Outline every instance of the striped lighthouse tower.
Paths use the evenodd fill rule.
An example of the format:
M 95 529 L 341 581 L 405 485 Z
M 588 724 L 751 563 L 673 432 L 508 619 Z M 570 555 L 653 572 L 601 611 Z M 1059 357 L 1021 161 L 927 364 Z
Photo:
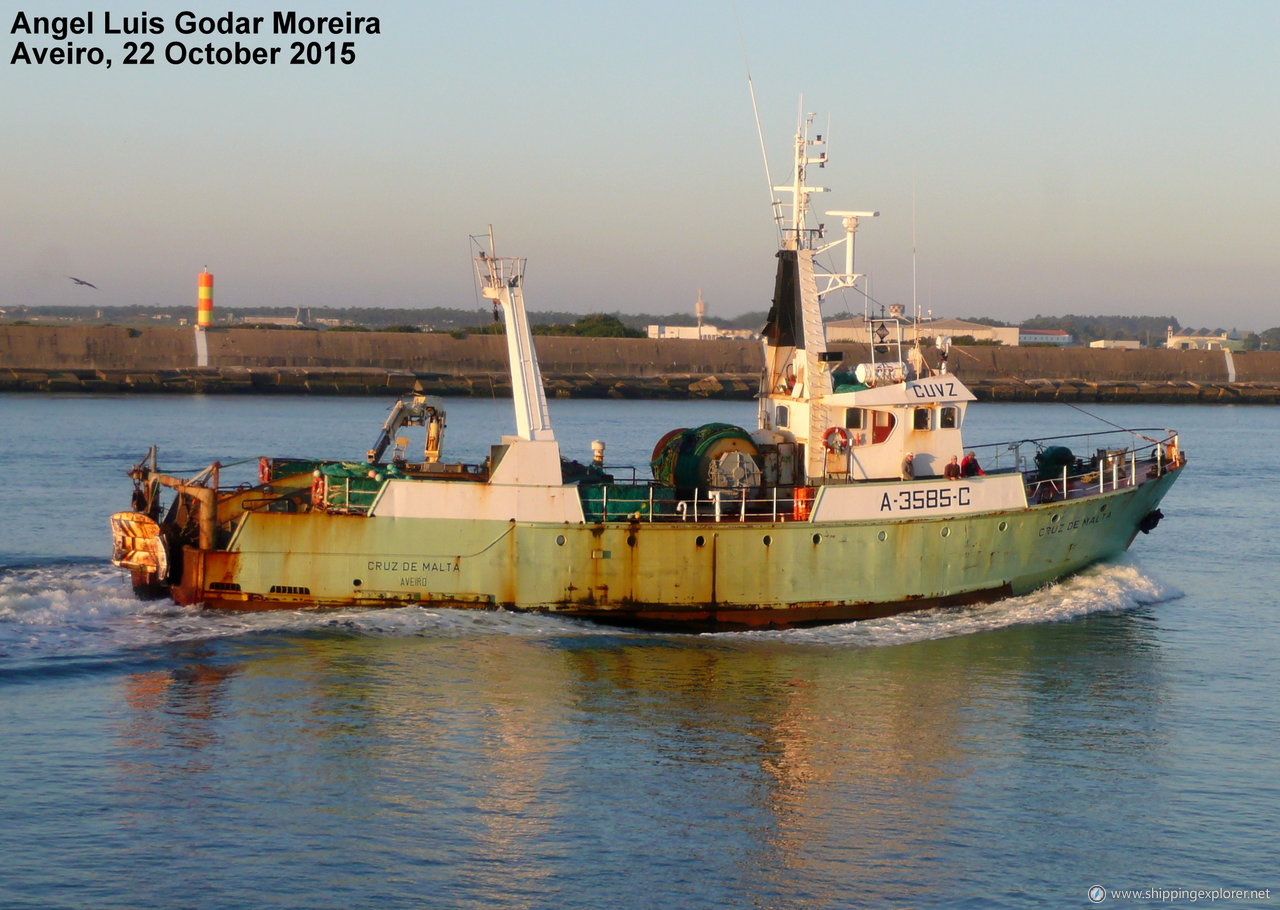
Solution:
M 198 275 L 197 322 L 197 328 L 206 329 L 212 326 L 213 294 L 213 276 L 206 269 Z
M 197 367 L 208 367 L 208 347 L 206 331 L 212 326 L 213 294 L 213 275 L 206 269 L 198 275 L 197 312 L 197 318 L 195 330 L 195 337 L 197 353 Z

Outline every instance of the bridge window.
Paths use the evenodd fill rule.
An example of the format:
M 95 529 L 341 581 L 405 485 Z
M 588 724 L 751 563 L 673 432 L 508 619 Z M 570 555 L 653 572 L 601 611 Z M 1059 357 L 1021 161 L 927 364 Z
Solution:
M 862 429 L 863 425 L 863 418 L 862 409 L 858 408 L 847 408 L 845 414 L 845 427 L 851 429 Z
M 789 407 L 780 405 L 775 408 L 775 422 L 777 427 L 789 427 Z
M 918 408 L 914 410 L 913 419 L 913 426 L 915 430 L 929 430 L 931 426 L 930 419 L 930 410 L 926 408 Z
M 952 407 L 943 407 L 940 411 L 940 419 L 939 426 L 943 429 L 955 429 L 958 425 L 958 408 Z

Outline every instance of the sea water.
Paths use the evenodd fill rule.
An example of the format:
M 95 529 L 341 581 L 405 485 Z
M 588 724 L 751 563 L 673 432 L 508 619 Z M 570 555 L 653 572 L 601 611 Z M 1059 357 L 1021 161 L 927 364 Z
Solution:
M 405 907 L 951 907 L 1091 906 L 1087 889 L 1100 885 L 1118 907 L 1190 904 L 1261 906 L 1280 902 L 1276 826 L 1279 792 L 1275 478 L 1280 471 L 1280 411 L 1271 408 L 1116 406 L 1087 409 L 1112 424 L 1178 428 L 1191 463 L 1162 506 L 1167 519 L 1123 558 L 1032 594 L 992 604 L 805 630 L 697 635 L 629 633 L 546 616 L 422 609 L 226 614 L 133 599 L 126 577 L 109 565 L 108 513 L 128 507 L 126 469 L 156 442 L 162 469 L 181 471 L 251 457 L 223 477 L 252 479 L 258 454 L 361 458 L 385 416 L 386 403 L 370 399 L 0 395 L 0 907 Z M 610 466 L 643 465 L 665 430 L 717 420 L 753 424 L 752 403 L 552 401 L 552 420 L 567 455 L 587 462 L 592 439 L 604 439 Z M 974 443 L 1109 429 L 1095 417 L 1063 405 L 974 405 L 965 434 Z M 509 400 L 448 400 L 447 460 L 479 460 L 513 422 Z

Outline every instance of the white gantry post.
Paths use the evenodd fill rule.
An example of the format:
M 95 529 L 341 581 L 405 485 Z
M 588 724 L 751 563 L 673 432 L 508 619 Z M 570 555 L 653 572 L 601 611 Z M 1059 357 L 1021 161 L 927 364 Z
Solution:
M 505 326 L 517 424 L 517 435 L 529 441 L 555 441 L 536 353 L 523 301 L 522 288 L 525 259 L 493 256 L 482 252 L 475 262 L 484 297 L 498 303 L 502 308 Z M 489 232 L 490 243 L 492 251 L 492 231 Z

